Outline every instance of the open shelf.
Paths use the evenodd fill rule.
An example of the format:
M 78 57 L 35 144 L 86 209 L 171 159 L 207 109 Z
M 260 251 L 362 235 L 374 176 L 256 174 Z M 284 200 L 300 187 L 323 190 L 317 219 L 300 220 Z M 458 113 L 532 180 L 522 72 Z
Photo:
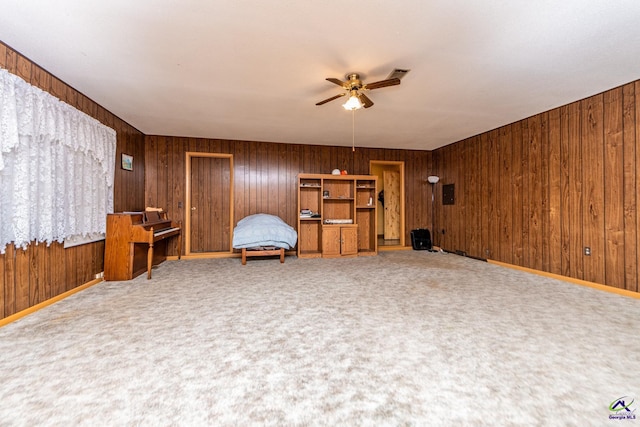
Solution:
M 319 213 L 321 217 L 300 217 L 298 221 L 298 254 L 300 258 L 365 255 L 377 255 L 376 225 L 377 221 L 377 176 L 358 175 L 301 174 L 298 177 L 298 212 L 304 209 Z M 325 223 L 326 220 L 348 220 L 348 223 Z

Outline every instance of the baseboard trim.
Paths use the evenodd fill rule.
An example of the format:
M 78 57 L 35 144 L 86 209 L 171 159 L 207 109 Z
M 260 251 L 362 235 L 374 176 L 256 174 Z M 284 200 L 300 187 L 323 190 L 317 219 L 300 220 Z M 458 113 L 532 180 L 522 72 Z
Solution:
M 535 274 L 560 280 L 604 291 L 637 299 L 640 299 L 640 293 L 605 285 L 565 276 L 557 274 L 515 265 L 493 260 L 487 260 L 489 263 L 505 267 L 528 272 Z
M 28 308 L 6 317 L 0 320 L 0 328 L 19 319 L 57 302 L 71 295 L 88 288 L 96 284 L 105 281 L 101 278 L 98 278 L 63 293 Z

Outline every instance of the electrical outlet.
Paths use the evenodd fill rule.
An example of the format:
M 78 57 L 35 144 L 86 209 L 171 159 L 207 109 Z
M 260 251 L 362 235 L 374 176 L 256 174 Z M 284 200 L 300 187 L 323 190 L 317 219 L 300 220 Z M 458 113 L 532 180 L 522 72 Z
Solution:
M 584 247 L 584 255 L 586 256 L 590 256 L 591 254 L 591 248 L 589 247 Z

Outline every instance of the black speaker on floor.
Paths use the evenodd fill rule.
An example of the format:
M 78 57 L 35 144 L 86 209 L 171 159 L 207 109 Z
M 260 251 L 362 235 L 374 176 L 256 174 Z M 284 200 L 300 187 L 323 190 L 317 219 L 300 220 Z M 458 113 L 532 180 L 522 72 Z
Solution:
M 411 231 L 411 238 L 412 246 L 414 250 L 432 250 L 432 243 L 429 230 L 427 229 L 416 229 Z

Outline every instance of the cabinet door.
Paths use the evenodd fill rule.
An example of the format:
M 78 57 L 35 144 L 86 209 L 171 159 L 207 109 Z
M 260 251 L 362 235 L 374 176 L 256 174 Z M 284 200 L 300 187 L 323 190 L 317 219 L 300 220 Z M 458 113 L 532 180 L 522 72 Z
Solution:
M 341 255 L 353 255 L 358 253 L 358 249 L 357 227 L 342 227 L 341 230 Z
M 340 256 L 341 252 L 341 238 L 340 227 L 324 226 L 322 228 L 322 257 L 335 257 Z

